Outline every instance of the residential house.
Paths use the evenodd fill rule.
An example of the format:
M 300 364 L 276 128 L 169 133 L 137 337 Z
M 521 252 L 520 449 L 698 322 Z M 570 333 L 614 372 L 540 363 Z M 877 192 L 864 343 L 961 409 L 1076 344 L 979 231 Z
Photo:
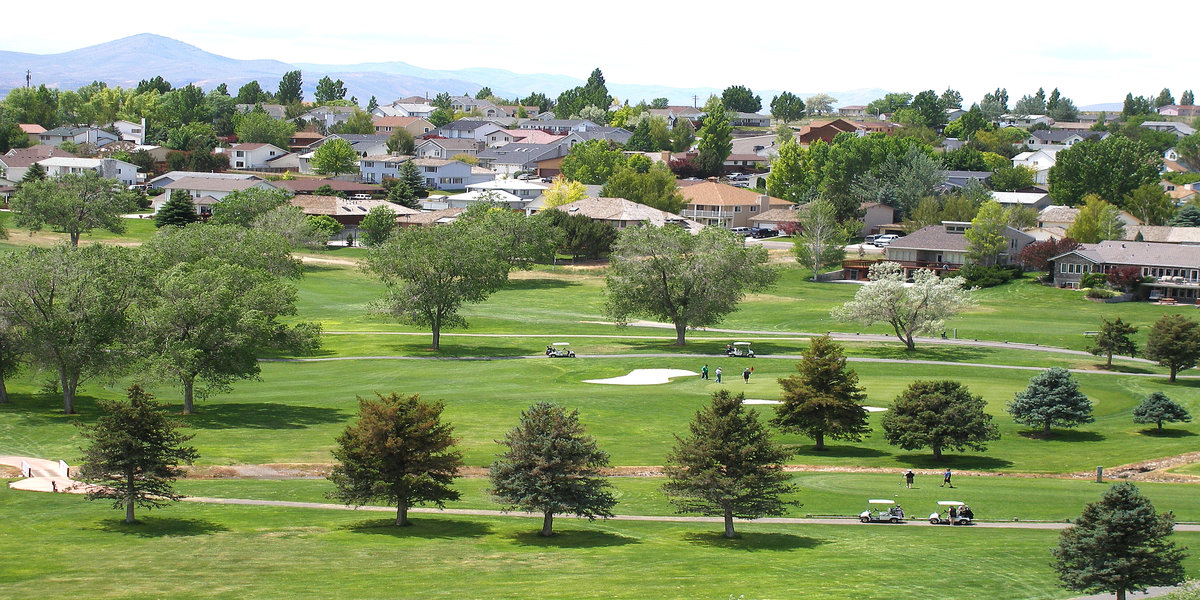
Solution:
M 26 148 L 12 148 L 4 155 L 0 157 L 0 177 L 13 182 L 19 182 L 24 176 L 27 169 L 34 163 L 47 158 L 56 157 L 72 157 L 76 155 L 54 146 L 39 144 Z
M 799 223 L 801 218 L 802 212 L 794 206 L 789 208 L 776 208 L 765 211 L 750 219 L 751 226 L 778 231 L 780 231 L 782 226 L 787 223 Z
M 181 171 L 171 171 L 157 177 L 153 178 L 146 182 L 147 188 L 157 189 L 161 189 L 170 184 L 185 178 L 199 178 L 231 180 L 264 181 L 256 175 L 241 173 L 219 173 L 203 172 Z
M 478 183 L 495 179 L 495 173 L 486 169 L 474 170 L 471 165 L 455 160 L 451 160 L 431 158 L 414 158 L 413 162 L 420 170 L 428 189 L 444 190 L 449 189 L 465 189 L 467 185 Z
M 414 152 L 417 157 L 449 159 L 460 154 L 471 156 L 478 156 L 483 149 L 483 142 L 468 138 L 457 139 L 453 138 L 433 138 L 422 141 L 416 145 Z
M 967 113 L 967 111 L 960 108 L 949 107 L 945 109 L 946 118 L 946 122 L 949 123 L 957 120 Z
M 138 166 L 118 159 L 106 158 L 50 157 L 36 162 L 46 169 L 47 177 L 60 177 L 67 174 L 80 174 L 86 171 L 96 171 L 101 177 L 118 180 L 127 187 L 138 183 Z
M 1158 108 L 1158 114 L 1164 116 L 1195 117 L 1200 115 L 1200 107 L 1193 105 L 1165 105 Z
M 761 135 L 733 139 L 731 154 L 755 154 L 762 157 L 771 158 L 778 155 L 778 150 L 775 135 Z
M 463 208 L 446 208 L 441 210 L 424 211 L 413 214 L 402 214 L 398 216 L 397 221 L 401 227 L 420 226 L 432 226 L 446 224 L 454 221 L 467 209 Z
M 510 143 L 550 144 L 563 140 L 564 136 L 550 133 L 536 129 L 513 129 L 509 128 L 502 131 L 513 139 Z
M 387 117 L 376 117 L 373 122 L 376 134 L 385 134 L 390 135 L 395 131 L 399 129 L 404 129 L 416 137 L 424 135 L 436 129 L 428 120 L 418 117 L 409 117 L 389 116 Z
M 262 103 L 258 104 L 235 104 L 235 110 L 240 113 L 252 112 L 257 108 L 261 108 L 267 115 L 276 120 L 282 120 L 286 119 L 287 107 L 281 104 L 269 104 Z
M 505 128 L 489 121 L 465 119 L 460 119 L 437 128 L 425 135 L 427 139 L 439 137 L 453 139 L 469 139 L 477 141 L 484 141 L 490 133 Z
M 794 205 L 790 202 L 726 184 L 709 181 L 705 181 L 679 188 L 687 207 L 680 213 L 683 217 L 695 220 L 705 225 L 712 225 L 725 228 L 746 227 L 751 226 L 750 219 L 773 208 L 786 208 Z
M 1046 115 L 1029 115 L 1005 114 L 1000 117 L 998 123 L 999 127 L 1012 127 L 1029 128 L 1040 124 L 1048 127 L 1054 125 L 1054 120 Z
M 1178 185 L 1167 180 L 1161 180 L 1160 185 L 1165 193 L 1174 201 L 1176 205 L 1180 205 L 1198 198 L 1200 194 L 1195 188 L 1195 184 L 1183 185 Z
M 477 112 L 479 115 L 487 117 L 505 117 L 512 116 L 501 107 L 486 99 L 478 99 L 465 95 L 451 97 L 451 109 L 456 112 L 464 112 L 468 113 Z
M 723 172 L 728 173 L 741 172 L 739 173 L 760 172 L 765 171 L 770 167 L 771 159 L 767 157 L 751 153 L 753 154 L 730 154 L 725 160 L 723 164 Z
M 1173 121 L 1145 121 L 1140 126 L 1147 129 L 1169 132 L 1174 134 L 1180 138 L 1193 134 L 1197 131 L 1187 124 Z
M 730 125 L 734 127 L 769 127 L 771 123 L 771 116 L 754 113 L 737 112 L 730 120 Z
M 1028 208 L 1038 212 L 1050 205 L 1051 201 L 1049 194 L 1042 192 L 1012 192 L 992 191 L 991 196 L 993 200 L 1006 207 L 1010 207 Z
M 436 108 L 429 103 L 426 99 L 419 97 L 411 97 L 397 100 L 390 104 L 378 106 L 372 113 L 376 117 L 414 117 L 418 118 L 429 119 Z
M 695 128 L 699 129 L 699 124 L 705 114 L 703 110 L 699 108 L 691 106 L 669 106 L 662 109 L 648 109 L 649 114 L 653 117 L 660 117 L 665 119 L 669 127 L 674 127 L 679 119 L 686 119 L 690 121 Z
M 46 129 L 39 124 L 19 124 L 18 126 L 24 134 L 26 134 L 32 144 L 38 144 L 40 141 L 40 134 L 45 133 Z
M 362 199 L 347 199 L 336 196 L 310 195 L 296 195 L 288 201 L 293 206 L 298 208 L 307 216 L 329 216 L 343 226 L 343 230 L 330 239 L 337 241 L 359 238 L 358 226 L 371 209 L 381 206 L 387 207 L 398 215 L 410 215 L 419 213 L 420 211 L 391 203 L 386 200 Z
M 268 143 L 240 143 L 223 150 L 229 157 L 231 169 L 260 170 L 269 168 L 269 160 L 288 154 L 288 151 Z
M 503 205 L 509 210 L 531 214 L 533 199 L 524 199 L 500 190 L 474 190 L 451 195 L 431 195 L 420 203 L 423 210 L 441 210 L 449 208 L 466 208 L 474 204 L 487 202 Z
M 1022 166 L 1027 167 L 1033 170 L 1035 174 L 1034 179 L 1035 183 L 1043 186 L 1048 184 L 1048 171 L 1056 164 L 1056 156 L 1061 147 L 1044 147 L 1037 150 L 1023 152 L 1016 155 L 1012 158 L 1013 167 Z
M 535 105 L 533 106 L 501 105 L 501 108 L 509 115 L 513 117 L 518 117 L 521 109 L 523 108 L 525 113 L 525 118 L 536 118 L 540 113 L 540 107 Z
M 1200 245 L 1200 227 L 1131 225 L 1125 227 L 1123 239 L 1131 241 L 1177 244 Z
M 569 147 L 564 143 L 538 144 L 512 143 L 496 148 L 490 148 L 482 151 L 477 155 L 481 166 L 491 169 L 503 177 L 512 177 L 521 172 L 537 172 L 540 162 L 550 159 L 560 159 L 569 152 Z
M 867 116 L 867 107 L 864 105 L 848 105 L 837 108 L 838 116 L 847 117 L 863 117 Z
M 807 145 L 819 139 L 830 143 L 838 134 L 848 132 L 858 132 L 861 127 L 844 119 L 836 119 L 831 121 L 813 121 L 808 125 L 801 127 L 797 132 L 796 137 L 798 142 L 803 145 Z
M 115 128 L 119 132 L 121 140 L 132 142 L 137 145 L 143 145 L 145 142 L 145 123 L 144 118 L 140 123 L 136 123 L 124 120 L 119 120 L 115 121 L 111 124 L 111 128 Z
M 609 223 L 618 229 L 641 226 L 647 224 L 658 227 L 669 225 L 681 226 L 693 234 L 698 233 L 703 228 L 702 224 L 679 215 L 654 208 L 622 198 L 590 197 L 546 210 L 557 210 L 571 214 L 581 214 L 593 220 Z
M 968 243 L 964 234 L 972 225 L 968 222 L 944 221 L 940 224 L 927 226 L 893 241 L 883 249 L 887 260 L 901 264 L 908 277 L 914 269 L 928 269 L 938 273 L 957 270 L 968 263 Z M 1003 234 L 1006 242 L 998 257 L 998 264 L 1014 263 L 1018 254 L 1029 244 L 1035 241 L 1033 237 L 1011 227 L 1005 227 Z
M 383 195 L 385 191 L 380 185 L 335 179 L 307 178 L 290 179 L 271 182 L 273 186 L 296 195 L 312 195 L 317 189 L 327 186 L 331 188 L 336 192 L 342 193 L 353 198 L 360 198 Z
M 408 156 L 382 155 L 364 157 L 359 160 L 360 174 L 360 179 L 365 182 L 374 183 L 382 183 L 385 178 L 399 179 L 399 170 L 401 165 L 414 157 Z
M 258 188 L 267 190 L 276 189 L 271 183 L 260 179 L 239 179 L 200 177 L 184 177 L 162 186 L 164 194 L 156 197 L 152 202 L 153 211 L 157 212 L 175 190 L 184 190 L 192 199 L 198 214 L 203 215 L 211 214 L 213 206 L 226 196 L 234 192 L 246 190 L 252 188 Z
M 351 106 L 344 106 L 329 105 L 313 108 L 299 116 L 307 121 L 316 122 L 322 131 L 327 131 L 335 126 L 347 122 L 358 108 Z
M 859 209 L 862 214 L 861 218 L 863 225 L 859 232 L 860 236 L 864 236 L 881 232 L 882 227 L 894 224 L 895 214 L 894 208 L 888 205 L 876 202 L 862 202 Z
M 297 131 L 289 138 L 288 147 L 289 151 L 295 153 L 305 153 L 308 149 L 319 146 L 318 143 L 326 137 L 325 135 L 315 131 Z
M 580 119 L 549 119 L 547 120 L 531 120 L 523 122 L 518 126 L 521 129 L 539 129 L 553 134 L 564 135 L 574 132 L 584 132 L 601 126 L 588 120 Z
M 1040 210 L 1037 221 L 1037 226 L 1041 228 L 1050 228 L 1057 227 L 1065 230 L 1071 227 L 1080 212 L 1079 208 L 1057 205 L 1049 205 Z M 1141 220 L 1127 212 L 1121 211 L 1119 218 L 1127 229 L 1142 224 Z
M 632 136 L 632 132 L 626 129 L 617 127 L 597 126 L 583 131 L 569 131 L 562 139 L 569 149 L 578 143 L 595 139 L 603 139 L 617 144 L 626 145 Z
M 1050 260 L 1054 283 L 1057 287 L 1077 289 L 1084 275 L 1091 273 L 1107 273 L 1118 268 L 1134 267 L 1144 277 L 1153 277 L 1154 281 L 1142 284 L 1150 289 L 1150 299 L 1172 298 L 1181 303 L 1195 304 L 1200 287 L 1200 246 L 1114 240 L 1092 244 L 1083 244 L 1077 249 L 1054 257 Z
M 1079 131 L 1055 129 L 1050 130 L 1038 130 L 1029 132 L 1025 144 L 1032 149 L 1037 149 L 1047 147 L 1068 147 L 1080 142 L 1090 139 L 1100 141 L 1111 135 L 1107 132 L 1093 131 Z
M 78 145 L 87 144 L 98 148 L 108 143 L 118 141 L 118 137 L 110 132 L 94 127 L 62 126 L 44 132 L 38 135 L 39 143 L 49 145 L 58 146 L 68 141 Z
M 993 173 L 990 171 L 946 171 L 946 181 L 938 189 L 944 193 L 949 191 L 963 189 L 973 181 L 984 183 L 988 182 Z
M 490 191 L 502 191 L 522 200 L 533 201 L 542 195 L 549 185 L 544 183 L 517 179 L 508 178 L 504 179 L 496 179 L 467 185 L 466 190 L 483 192 Z
M 364 157 L 374 155 L 389 154 L 387 146 L 390 136 L 385 134 L 350 134 L 338 133 L 331 134 L 308 148 L 315 151 L 321 145 L 333 139 L 341 139 L 349 142 L 359 156 Z

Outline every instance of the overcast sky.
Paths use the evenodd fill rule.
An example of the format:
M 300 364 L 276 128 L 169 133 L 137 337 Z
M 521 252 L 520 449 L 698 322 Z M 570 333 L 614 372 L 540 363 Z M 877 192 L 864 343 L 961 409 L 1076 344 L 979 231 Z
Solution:
M 598 65 L 609 83 L 723 87 L 734 84 L 804 93 L 872 88 L 900 91 L 959 89 L 968 104 L 996 87 L 1007 87 L 1012 101 L 1041 87 L 1058 89 L 1078 105 L 1121 101 L 1127 92 L 1144 95 L 1169 87 L 1177 99 L 1182 90 L 1200 88 L 1200 71 L 1187 28 L 1198 22 L 1200 3 L 1146 4 L 1142 15 L 1132 6 L 1100 1 L 1060 0 L 1034 4 L 931 0 L 904 3 L 873 0 L 815 3 L 791 0 L 748 2 L 654 2 L 640 1 L 512 3 L 459 0 L 455 2 L 239 2 L 215 4 L 57 0 L 52 12 L 70 17 L 39 26 L 48 17 L 47 5 L 30 2 L 5 3 L 6 28 L 0 40 L 0 50 L 51 54 L 146 32 L 167 36 L 231 58 L 343 64 L 397 60 L 428 68 L 494 67 L 522 73 L 552 73 L 584 77 Z

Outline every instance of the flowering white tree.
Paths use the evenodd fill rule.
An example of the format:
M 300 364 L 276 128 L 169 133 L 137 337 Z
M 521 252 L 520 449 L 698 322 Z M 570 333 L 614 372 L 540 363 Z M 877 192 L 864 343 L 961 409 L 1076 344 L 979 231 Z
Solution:
M 973 303 L 961 277 L 941 279 L 932 271 L 923 269 L 913 272 L 913 284 L 905 285 L 903 266 L 894 262 L 882 262 L 872 266 L 869 271 L 869 282 L 860 288 L 853 299 L 831 311 L 832 318 L 842 321 L 856 321 L 868 326 L 878 322 L 885 322 L 892 326 L 898 338 L 911 350 L 915 348 L 913 337 L 923 333 L 930 333 L 943 328 L 945 319 L 953 316 Z

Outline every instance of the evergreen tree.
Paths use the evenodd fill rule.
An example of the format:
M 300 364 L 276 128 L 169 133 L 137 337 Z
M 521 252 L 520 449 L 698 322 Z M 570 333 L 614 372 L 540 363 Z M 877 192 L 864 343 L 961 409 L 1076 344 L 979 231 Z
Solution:
M 1181 96 L 1179 100 L 1179 104 L 1185 106 L 1190 106 L 1194 105 L 1194 95 L 1192 90 L 1185 90 Z
M 198 216 L 190 195 L 186 190 L 173 190 L 167 202 L 162 205 L 154 217 L 156 227 L 172 226 L 181 227 L 198 220 Z
M 415 194 L 404 179 L 396 179 L 387 195 L 387 200 L 391 203 L 413 209 L 420 209 L 420 203 Z
M 369 99 L 365 110 L 369 113 L 373 113 L 379 106 L 376 98 L 373 94 Z
M 665 472 L 669 480 L 661 489 L 680 512 L 724 517 L 724 537 L 735 537 L 733 518 L 756 518 L 783 514 L 789 505 L 799 506 L 798 502 L 780 498 L 797 490 L 781 466 L 790 453 L 771 440 L 769 431 L 759 420 L 756 412 L 746 410 L 743 404 L 744 394 L 735 395 L 725 388 L 712 394 L 712 402 L 696 414 L 689 425 L 690 435 L 685 438 L 676 437 L 675 446 L 666 458 Z
M 18 183 L 18 188 L 28 183 L 45 180 L 47 176 L 45 168 L 39 163 L 35 162 L 28 168 L 22 178 Z
M 81 480 L 98 485 L 89 488 L 87 499 L 112 499 L 114 508 L 125 508 L 125 523 L 133 523 L 135 506 L 158 508 L 182 498 L 172 490 L 172 482 L 181 475 L 180 464 L 190 464 L 198 457 L 195 448 L 182 445 L 194 436 L 178 432 L 181 424 L 167 417 L 152 395 L 135 385 L 127 389 L 129 402 L 101 400 L 97 401 L 105 413 L 90 426 L 79 422 L 82 437 L 91 443 L 85 448 L 79 471 Z
M 1026 390 L 1017 393 L 1006 409 L 1017 423 L 1033 426 L 1042 425 L 1042 435 L 1049 438 L 1052 426 L 1072 427 L 1076 425 L 1093 422 L 1092 411 L 1092 402 L 1078 389 L 1078 383 L 1067 370 L 1060 367 L 1054 367 L 1040 373 L 1032 378 Z
M 1137 349 L 1137 345 L 1130 337 L 1138 331 L 1137 327 L 1123 322 L 1119 316 L 1113 322 L 1103 318 L 1101 329 L 1086 349 L 1094 356 L 1107 356 L 1105 368 L 1111 368 L 1113 354 L 1129 356 L 1135 356 Z
M 633 133 L 626 144 L 625 149 L 629 151 L 652 152 L 656 150 L 650 134 L 650 126 L 649 119 L 642 119 L 634 129 Z
M 489 86 L 484 86 L 474 95 L 475 99 L 484 100 L 488 99 L 494 94 Z
M 1133 419 L 1135 423 L 1155 423 L 1159 431 L 1162 431 L 1164 422 L 1191 422 L 1191 416 L 1185 408 L 1171 400 L 1161 392 L 1154 392 L 1142 400 L 1133 410 Z
M 1152 504 L 1131 482 L 1121 482 L 1110 487 L 1099 502 L 1089 503 L 1072 526 L 1061 533 L 1058 546 L 1053 550 L 1054 561 L 1053 566 L 1063 586 L 1074 591 L 1115 593 L 1117 600 L 1126 600 L 1127 591 L 1141 591 L 1152 585 L 1171 585 L 1181 583 L 1185 577 L 1182 561 L 1187 554 L 1168 539 L 1173 532 L 1174 518 L 1171 513 L 1157 514 Z
M 1170 369 L 1169 382 L 1175 382 L 1178 371 L 1189 369 L 1195 366 L 1200 358 L 1200 324 L 1182 315 L 1169 313 L 1162 316 L 1152 325 L 1143 355 L 1148 358 Z
M 695 142 L 695 130 L 691 120 L 684 118 L 679 118 L 671 129 L 670 134 L 672 142 L 672 150 L 675 152 L 684 152 L 690 149 Z
M 1156 98 L 1154 102 L 1154 107 L 1157 108 L 1168 105 L 1172 105 L 1175 103 L 1174 98 L 1169 89 L 1170 88 L 1163 88 L 1160 93 Z
M 303 101 L 302 82 L 302 75 L 300 70 L 294 70 L 286 73 L 281 77 L 276 96 L 276 100 L 282 104 L 297 104 Z
M 1177 227 L 1200 227 L 1200 208 L 1193 204 L 1185 204 L 1171 220 L 1168 224 Z
M 784 430 L 803 434 L 815 440 L 815 450 L 825 450 L 824 441 L 826 436 L 837 440 L 858 441 L 871 430 L 867 422 L 867 412 L 860 403 L 866 400 L 865 389 L 859 384 L 856 372 L 848 367 L 841 347 L 826 335 L 812 340 L 810 347 L 796 367 L 800 374 L 778 379 L 783 391 L 783 402 L 777 408 L 772 424 Z
M 722 172 L 725 161 L 732 151 L 732 129 L 729 122 L 724 105 L 719 98 L 713 96 L 705 106 L 706 115 L 702 126 L 698 134 L 699 142 L 697 148 L 698 152 L 696 163 L 702 173 L 708 176 L 717 176 Z
M 490 466 L 491 495 L 508 508 L 517 508 L 543 514 L 542 536 L 553 536 L 553 518 L 555 514 L 571 514 L 592 520 L 598 517 L 609 518 L 616 501 L 610 485 L 599 470 L 609 465 L 609 455 L 598 448 L 594 439 L 586 433 L 578 418 L 578 411 L 568 412 L 560 406 L 547 402 L 540 402 L 523 411 L 518 425 L 506 434 L 501 444 L 507 448 Z
M 452 435 L 453 427 L 441 421 L 444 403 L 421 400 L 419 395 L 404 397 L 394 392 L 387 397 L 377 393 L 377 399 L 359 398 L 359 421 L 348 426 L 338 438 L 333 454 L 337 462 L 328 478 L 336 487 L 328 496 L 350 505 L 361 505 L 373 500 L 384 500 L 397 506 L 396 526 L 408 526 L 408 508 L 416 504 L 431 502 L 442 509 L 446 500 L 458 500 L 462 495 L 451 486 L 462 465 L 462 453 L 454 449 L 457 440 Z
M 935 460 L 941 460 L 943 449 L 949 448 L 961 451 L 965 449 L 984 450 L 987 442 L 999 439 L 1000 434 L 990 415 L 985 412 L 986 403 L 981 396 L 971 394 L 966 386 L 959 382 L 950 380 L 916 381 L 897 397 L 892 406 L 885 414 L 881 422 L 885 437 L 889 443 L 910 451 L 930 446 Z
M 425 180 L 422 174 L 416 165 L 411 160 L 403 162 L 398 171 L 399 179 L 405 182 L 416 198 L 422 198 L 426 196 L 427 192 L 425 185 Z

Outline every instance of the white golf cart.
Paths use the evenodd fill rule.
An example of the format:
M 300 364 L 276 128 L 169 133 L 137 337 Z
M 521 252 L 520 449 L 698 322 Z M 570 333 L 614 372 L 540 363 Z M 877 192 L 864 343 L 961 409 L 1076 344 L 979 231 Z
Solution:
M 904 517 L 903 509 L 894 500 L 886 499 L 869 499 L 867 503 L 871 506 L 859 515 L 861 523 L 899 523 L 903 521 Z
M 576 357 L 575 353 L 568 348 L 570 344 L 567 342 L 555 342 L 546 348 L 546 354 L 548 357 L 557 358 L 567 357 L 572 358 Z
M 928 520 L 932 524 L 966 525 L 971 524 L 973 517 L 973 511 L 965 503 L 958 501 L 938 501 L 939 508 L 937 512 L 931 513 Z
M 726 355 L 736 357 L 754 358 L 755 356 L 754 350 L 750 348 L 751 343 L 740 341 L 738 342 L 734 342 L 726 346 Z

